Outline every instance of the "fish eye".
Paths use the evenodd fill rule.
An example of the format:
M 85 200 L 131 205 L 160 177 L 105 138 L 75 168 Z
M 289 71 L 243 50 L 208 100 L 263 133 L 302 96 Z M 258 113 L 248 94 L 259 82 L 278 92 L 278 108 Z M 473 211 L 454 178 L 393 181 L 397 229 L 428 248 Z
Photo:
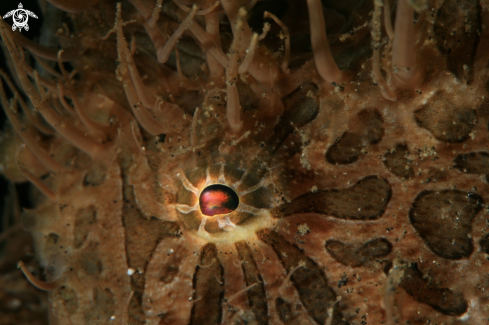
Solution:
M 214 184 L 206 187 L 201 193 L 199 199 L 199 203 L 200 209 L 203 214 L 207 216 L 213 216 L 217 215 L 228 214 L 234 211 L 238 208 L 239 204 L 239 197 L 237 193 L 230 187 L 222 184 Z

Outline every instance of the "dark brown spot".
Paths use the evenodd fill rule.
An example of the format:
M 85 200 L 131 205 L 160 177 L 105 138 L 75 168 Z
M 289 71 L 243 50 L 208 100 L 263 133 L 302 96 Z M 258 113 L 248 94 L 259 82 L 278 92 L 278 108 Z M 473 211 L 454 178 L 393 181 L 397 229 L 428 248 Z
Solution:
M 489 153 L 485 152 L 474 152 L 472 153 L 459 155 L 455 158 L 453 163 L 454 167 L 465 173 L 475 174 L 479 174 L 485 177 L 485 181 L 488 182 L 489 172 Z
M 482 238 L 481 238 L 479 242 L 481 249 L 484 253 L 489 254 L 489 234 L 487 234 Z
M 238 79 L 237 85 L 238 89 L 239 101 L 243 111 L 252 110 L 257 109 L 259 102 L 258 98 L 253 90 L 250 85 L 244 82 L 240 79 Z
M 74 241 L 75 248 L 80 248 L 86 239 L 90 231 L 91 227 L 96 221 L 96 210 L 95 206 L 89 206 L 84 208 L 80 208 L 77 212 L 75 216 Z
M 369 176 L 360 180 L 354 185 L 348 188 L 341 190 L 326 190 L 313 193 L 308 193 L 293 200 L 292 202 L 284 204 L 270 211 L 275 218 L 281 218 L 300 213 L 314 213 L 330 215 L 343 219 L 368 220 L 378 219 L 383 214 L 388 203 L 391 197 L 391 188 L 389 184 L 385 179 L 374 176 Z
M 44 253 L 47 257 L 48 256 L 59 249 L 58 248 L 59 235 L 54 233 L 50 233 L 47 237 L 44 246 Z
M 431 98 L 430 102 L 414 112 L 414 116 L 419 126 L 426 129 L 432 133 L 435 138 L 442 141 L 454 143 L 461 142 L 468 139 L 469 135 L 478 122 L 477 114 L 475 110 L 469 107 L 458 106 L 447 100 L 447 96 L 441 91 Z
M 96 165 L 96 166 L 90 169 L 86 174 L 83 181 L 83 185 L 87 187 L 96 186 L 100 185 L 104 180 L 106 175 L 106 169 L 104 166 L 100 165 Z
M 359 112 L 354 120 L 349 123 L 349 131 L 345 131 L 340 138 L 336 140 L 334 144 L 329 147 L 326 153 L 326 160 L 332 164 L 349 164 L 357 161 L 361 154 L 365 153 L 367 143 L 368 144 L 376 144 L 381 140 L 384 134 L 383 121 L 382 117 L 378 111 L 374 109 L 367 109 Z
M 481 7 L 478 0 L 466 0 L 462 1 L 454 0 L 446 0 L 438 11 L 436 16 L 435 23 L 433 28 L 435 40 L 439 50 L 447 58 L 448 68 L 459 79 L 469 83 L 473 80 L 474 74 L 473 68 L 475 56 L 480 37 L 480 33 L 482 28 Z
M 165 283 L 167 284 L 171 283 L 174 279 L 176 275 L 178 275 L 179 268 L 178 266 L 174 264 L 169 264 L 171 265 L 165 265 L 165 266 L 161 271 L 161 275 L 160 280 Z
M 193 298 L 195 301 L 192 308 L 191 315 L 190 325 L 196 325 L 205 324 L 214 325 L 221 324 L 222 308 L 222 303 L 224 292 L 224 287 L 223 268 L 220 263 L 217 256 L 217 250 L 215 244 L 208 244 L 201 250 L 201 257 L 199 262 L 200 266 L 197 266 L 193 281 L 195 293 Z
M 422 191 L 416 198 L 410 210 L 409 215 L 410 221 L 431 250 L 440 257 L 451 259 L 459 259 L 470 256 L 473 250 L 473 244 L 470 236 L 472 229 L 472 222 L 475 216 L 482 208 L 483 201 L 479 195 L 455 190 L 443 190 L 441 191 Z
M 300 319 L 297 319 L 301 316 L 294 310 L 292 303 L 287 302 L 281 298 L 279 297 L 275 299 L 276 307 L 280 320 L 286 325 L 299 325 L 300 323 Z
M 332 324 L 338 325 L 341 324 L 347 324 L 342 318 L 341 312 L 337 311 L 337 305 L 335 305 L 336 298 L 336 294 L 332 288 L 328 285 L 326 277 L 324 273 L 314 261 L 276 232 L 267 229 L 257 232 L 259 239 L 271 246 L 281 261 L 287 272 L 293 272 L 290 278 L 296 288 L 302 303 L 316 323 L 324 325 L 328 316 L 328 309 L 332 307 L 334 308 Z
M 57 295 L 61 300 L 63 300 L 64 307 L 65 307 L 69 314 L 73 314 L 77 312 L 78 308 L 78 304 L 77 295 L 74 289 L 70 287 L 66 286 L 61 286 L 52 293 L 53 297 L 51 299 L 53 302 Z
M 92 246 L 88 248 L 80 258 L 79 263 L 83 271 L 90 277 L 95 278 L 99 278 L 103 270 L 103 265 L 101 260 L 97 252 L 97 245 L 89 245 Z
M 255 285 L 247 291 L 249 303 L 257 321 L 257 324 L 264 325 L 268 324 L 267 310 L 268 310 L 265 290 L 262 278 L 254 261 L 250 247 L 243 241 L 235 243 L 240 258 L 246 284 L 247 287 L 253 285 Z
M 93 304 L 91 308 L 87 308 L 85 314 L 85 324 L 91 324 L 102 325 L 107 324 L 107 320 L 110 320 L 110 318 L 116 311 L 114 295 L 109 289 L 95 288 L 93 291 Z
M 156 136 L 155 137 L 155 144 L 157 144 L 164 143 L 166 138 L 166 134 L 160 134 Z
M 404 267 L 404 275 L 399 286 L 402 288 L 417 301 L 428 305 L 440 312 L 446 315 L 455 316 L 459 316 L 466 312 L 468 305 L 462 294 L 454 291 L 448 288 L 439 288 L 435 281 L 428 279 L 429 277 L 423 275 L 423 273 L 418 269 L 416 264 L 413 264 L 409 267 Z
M 414 177 L 414 172 L 411 166 L 408 158 L 409 152 L 407 146 L 404 144 L 397 144 L 393 150 L 389 152 L 384 155 L 384 164 L 388 170 L 398 177 L 400 178 L 409 179 Z
M 386 256 L 390 254 L 392 250 L 392 245 L 386 238 L 376 238 L 361 245 L 352 245 L 346 244 L 337 240 L 328 240 L 325 245 L 327 250 L 337 261 L 346 266 L 357 267 L 362 266 L 366 263 L 374 260 L 378 258 Z
M 267 152 L 273 153 L 287 137 L 290 134 L 297 128 L 304 126 L 316 118 L 319 111 L 319 99 L 318 95 L 319 89 L 317 85 L 313 83 L 305 83 L 283 99 L 285 110 L 284 114 L 279 122 L 275 127 L 273 137 L 268 141 Z

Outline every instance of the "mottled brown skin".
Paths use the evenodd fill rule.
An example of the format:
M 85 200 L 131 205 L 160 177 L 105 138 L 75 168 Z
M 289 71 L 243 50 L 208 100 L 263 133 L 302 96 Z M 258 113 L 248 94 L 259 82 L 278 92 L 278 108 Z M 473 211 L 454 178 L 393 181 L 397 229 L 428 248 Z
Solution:
M 118 19 L 115 32 L 101 39 L 114 25 L 118 10 L 114 1 L 100 1 L 89 9 L 71 8 L 69 32 L 74 39 L 60 41 L 62 48 L 80 47 L 80 52 L 70 63 L 78 71 L 73 82 L 79 102 L 95 128 L 61 106 L 54 88 L 45 101 L 35 100 L 39 89 L 18 85 L 42 112 L 55 109 L 101 151 L 90 151 L 79 144 L 80 137 L 68 141 L 62 136 L 63 126 L 52 124 L 53 134 L 38 137 L 37 144 L 65 169 L 51 173 L 27 147 L 19 156 L 22 169 L 15 168 L 15 150 L 23 141 L 9 129 L 0 140 L 2 172 L 13 182 L 24 182 L 27 170 L 54 193 L 51 199 L 33 189 L 34 208 L 7 220 L 19 234 L 9 236 L 0 261 L 0 301 L 28 303 L 40 292 L 29 289 L 12 264 L 21 259 L 33 268 L 36 276 L 49 284 L 47 308 L 49 324 L 309 324 L 448 324 L 484 324 L 489 318 L 489 275 L 487 220 L 489 196 L 489 108 L 487 78 L 489 60 L 488 1 L 430 0 L 425 22 L 415 34 L 422 42 L 415 52 L 418 83 L 396 89 L 391 45 L 382 26 L 381 64 L 383 77 L 396 96 L 388 101 L 378 81 L 372 78 L 371 12 L 374 8 L 372 1 L 322 1 L 331 51 L 344 79 L 325 83 L 315 65 L 316 47 L 311 51 L 306 1 L 259 1 L 250 12 L 237 46 L 232 47 L 234 23 L 240 19 L 230 4 L 218 8 L 220 42 L 200 44 L 191 23 L 177 44 L 180 65 L 174 50 L 165 65 L 156 61 L 161 46 L 147 34 L 154 1 L 122 2 L 121 10 L 124 27 Z M 208 56 L 213 45 L 227 53 L 238 53 L 240 65 L 246 58 L 246 26 L 261 34 L 263 10 L 272 11 L 290 30 L 291 52 L 288 73 L 280 70 L 285 51 L 279 28 L 273 21 L 267 37 L 261 40 L 249 71 L 225 82 L 229 65 L 221 66 Z M 198 194 L 208 185 L 218 183 L 230 186 L 240 197 L 240 207 L 228 215 L 204 216 L 198 208 Z M 128 69 L 132 55 L 149 97 L 163 100 L 160 108 L 149 107 L 145 123 L 143 101 L 131 104 L 132 79 Z M 170 1 L 164 1 L 155 29 L 171 36 L 189 14 Z M 21 76 L 13 45 L 20 41 L 2 21 L 2 36 L 15 68 L 11 74 Z M 5 309 L 5 322 L 38 321 L 39 315 L 24 308 Z M 237 112 L 229 109 L 233 84 L 239 95 L 241 127 L 226 119 Z M 15 247 L 29 244 L 30 237 L 20 231 L 19 222 L 32 236 L 35 260 L 19 254 Z M 29 119 L 17 112 L 23 126 L 35 135 L 41 134 Z M 212 4 L 205 0 L 180 2 L 208 9 Z M 197 15 L 193 23 L 205 29 L 207 16 Z

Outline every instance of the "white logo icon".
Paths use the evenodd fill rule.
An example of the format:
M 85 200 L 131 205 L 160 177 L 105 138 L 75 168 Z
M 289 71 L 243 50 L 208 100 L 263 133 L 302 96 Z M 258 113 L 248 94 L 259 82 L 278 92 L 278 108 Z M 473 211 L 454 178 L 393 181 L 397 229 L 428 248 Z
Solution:
M 5 15 L 4 14 L 3 19 L 13 16 L 13 21 L 12 30 L 14 31 L 18 28 L 21 33 L 22 28 L 24 28 L 27 32 L 29 29 L 29 27 L 27 23 L 28 21 L 28 17 L 30 16 L 37 19 L 39 17 L 32 12 L 28 10 L 23 9 L 23 5 L 19 2 L 18 8 L 9 12 Z

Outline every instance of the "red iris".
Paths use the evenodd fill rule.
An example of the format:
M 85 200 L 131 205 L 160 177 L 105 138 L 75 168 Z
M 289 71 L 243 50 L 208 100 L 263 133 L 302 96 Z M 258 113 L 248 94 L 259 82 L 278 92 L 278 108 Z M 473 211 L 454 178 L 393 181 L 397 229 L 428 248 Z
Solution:
M 199 201 L 201 211 L 204 215 L 209 216 L 219 215 L 224 214 L 228 214 L 236 210 L 239 204 L 239 198 L 235 191 L 231 188 L 225 185 L 219 184 L 215 184 L 207 187 L 203 190 L 200 196 Z

